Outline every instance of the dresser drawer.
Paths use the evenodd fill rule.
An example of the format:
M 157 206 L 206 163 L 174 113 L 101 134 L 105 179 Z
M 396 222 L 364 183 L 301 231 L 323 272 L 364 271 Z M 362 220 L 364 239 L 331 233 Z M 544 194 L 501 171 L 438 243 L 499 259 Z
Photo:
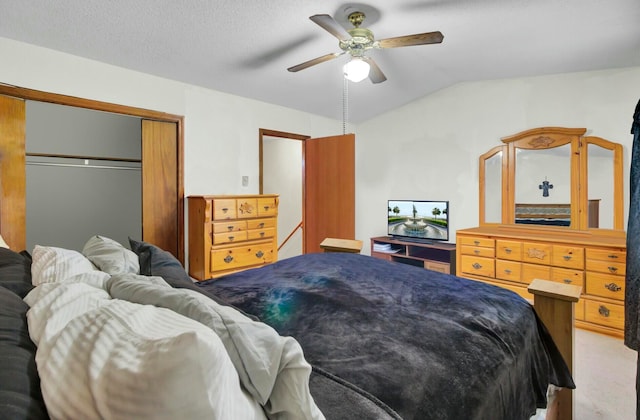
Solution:
M 622 250 L 601 249 L 593 248 L 586 248 L 586 260 L 594 260 L 607 261 L 621 263 L 626 263 L 626 252 Z
M 247 231 L 236 231 L 234 232 L 218 233 L 214 233 L 213 238 L 213 244 L 215 245 L 232 243 L 247 240 Z
M 537 243 L 533 243 L 523 242 L 523 252 L 522 261 L 537 264 L 544 264 L 548 265 L 551 261 L 551 245 L 547 244 Z
M 551 261 L 552 265 L 562 267 L 576 269 L 584 269 L 584 248 L 560 245 L 553 245 L 552 250 L 552 256 Z
M 522 257 L 522 242 L 516 241 L 496 240 L 496 257 L 502 259 L 518 261 L 521 261 Z
M 212 202 L 212 209 L 213 213 L 212 218 L 213 220 L 236 219 L 236 199 L 213 199 Z
M 218 233 L 223 233 L 243 231 L 247 229 L 247 223 L 244 221 L 229 221 L 225 222 L 213 222 L 213 232 L 217 234 Z
M 495 244 L 494 239 L 471 236 L 458 236 L 458 242 L 462 245 L 468 245 L 478 247 L 483 247 L 494 248 Z
M 216 250 L 211 250 L 210 269 L 212 272 L 219 271 L 231 270 L 239 268 L 269 263 L 273 261 L 273 246 L 271 241 L 249 244 L 244 244 L 240 246 Z
M 265 218 L 261 219 L 255 219 L 247 220 L 246 223 L 247 225 L 247 229 L 258 229 L 271 228 L 275 228 L 276 226 L 277 219 L 275 218 Z
M 258 216 L 264 217 L 277 215 L 278 204 L 278 200 L 275 198 L 259 198 L 257 204 L 258 212 Z
M 495 277 L 495 268 L 494 259 L 488 258 L 479 257 L 463 255 L 461 259 L 461 268 L 463 273 L 487 277 Z
M 500 260 L 496 260 L 495 277 L 499 279 L 517 282 L 521 282 L 521 263 L 516 261 Z
M 585 307 L 584 320 L 590 322 L 622 330 L 624 327 L 624 306 L 620 305 L 601 302 L 589 300 L 585 300 Z
M 551 267 L 549 266 L 534 264 L 522 263 L 522 283 L 529 284 L 535 279 L 551 280 Z
M 551 267 L 551 281 L 583 287 L 584 283 L 584 271 L 561 268 L 555 267 Z
M 585 292 L 590 295 L 594 295 L 604 297 L 620 300 L 624 300 L 625 290 L 625 278 L 621 276 L 610 275 L 601 273 L 587 272 L 586 275 L 586 285 Z
M 275 228 L 268 228 L 264 229 L 259 229 L 251 230 L 247 231 L 247 239 L 251 240 L 256 239 L 263 239 L 270 238 L 274 237 L 275 233 Z
M 613 274 L 623 276 L 626 274 L 626 263 L 606 261 L 596 260 L 587 259 L 586 263 L 586 267 L 587 271 L 591 271 L 603 273 Z
M 258 217 L 258 211 L 257 204 L 258 200 L 255 198 L 243 198 L 241 199 L 237 199 L 237 218 L 253 218 Z
M 468 245 L 462 245 L 461 248 L 461 253 L 465 255 L 471 255 L 491 258 L 495 257 L 495 249 L 493 248 L 480 247 Z

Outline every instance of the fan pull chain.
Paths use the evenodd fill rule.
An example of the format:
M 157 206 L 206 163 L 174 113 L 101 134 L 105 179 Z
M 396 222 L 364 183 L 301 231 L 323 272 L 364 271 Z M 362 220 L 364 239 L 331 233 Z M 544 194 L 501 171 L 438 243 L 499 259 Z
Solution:
M 348 110 L 348 84 L 349 82 L 347 78 L 343 76 L 342 78 L 343 80 L 343 95 L 342 99 L 343 105 L 342 109 L 343 117 L 343 135 L 346 134 L 347 130 Z

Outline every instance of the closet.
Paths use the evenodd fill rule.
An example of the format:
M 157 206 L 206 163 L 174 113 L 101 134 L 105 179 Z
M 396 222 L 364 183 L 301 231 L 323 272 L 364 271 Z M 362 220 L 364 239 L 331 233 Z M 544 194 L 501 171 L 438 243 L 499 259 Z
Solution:
M 142 240 L 153 243 L 169 251 L 184 262 L 183 138 L 183 117 L 159 112 L 4 85 L 0 86 L 0 233 L 13 249 L 27 249 L 27 214 L 32 210 L 27 208 L 26 171 L 41 170 L 57 159 L 63 159 L 54 163 L 117 167 L 131 165 L 131 169 L 115 169 L 120 179 L 125 171 L 139 171 L 140 185 L 123 185 L 129 182 L 119 179 L 115 182 L 123 189 L 139 190 L 132 203 L 124 203 L 118 198 L 119 204 L 136 206 L 135 201 L 140 200 L 139 210 L 126 210 L 139 214 L 136 231 L 126 235 L 134 237 L 138 233 Z M 115 160 L 108 152 L 96 150 L 95 155 L 90 151 L 65 153 L 52 157 L 56 153 L 27 150 L 27 100 L 74 107 L 93 112 L 112 113 L 124 118 L 132 117 L 135 124 L 139 124 L 139 136 L 135 147 L 139 149 L 139 157 L 118 147 Z M 73 202 L 65 203 L 71 209 L 82 208 L 86 203 L 86 198 L 79 198 Z M 39 207 L 38 211 L 47 211 L 48 200 L 44 199 L 28 205 Z M 89 209 L 85 214 L 88 222 L 102 219 Z M 104 181 L 105 176 L 98 176 L 93 181 L 100 182 Z M 69 166 L 55 166 L 56 168 L 81 169 Z M 108 159 L 83 159 L 89 156 Z M 27 166 L 28 161 L 41 163 Z M 123 157 L 120 152 L 133 157 Z M 101 187 L 96 183 L 96 189 Z

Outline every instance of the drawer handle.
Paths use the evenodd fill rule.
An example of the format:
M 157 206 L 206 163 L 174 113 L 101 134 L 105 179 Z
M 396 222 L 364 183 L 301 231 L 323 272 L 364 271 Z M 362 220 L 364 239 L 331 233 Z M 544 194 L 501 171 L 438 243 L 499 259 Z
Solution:
M 610 272 L 613 273 L 617 272 L 618 268 L 616 267 L 610 266 L 608 267 L 607 267 Z
M 609 317 L 610 313 L 610 310 L 603 305 L 600 305 L 598 310 L 599 314 L 605 317 Z
M 231 255 L 227 255 L 224 259 L 224 262 L 227 263 L 231 263 L 233 261 L 233 257 Z
M 572 283 L 572 279 L 563 279 L 563 282 L 566 284 L 570 284 Z
M 482 268 L 482 265 L 476 262 L 476 263 L 473 264 L 472 267 L 477 270 L 478 269 Z
M 618 255 L 614 254 L 611 254 L 607 256 L 608 258 L 615 259 L 619 258 Z
M 261 232 L 259 233 L 260 237 L 264 237 L 265 236 L 265 232 Z
M 229 212 L 228 211 L 228 208 L 222 208 L 222 212 L 225 213 Z
M 508 254 L 510 254 L 512 251 L 513 250 L 509 248 L 505 248 L 505 252 Z
M 475 254 L 480 254 L 480 250 L 476 249 L 473 251 Z
M 262 222 L 258 224 L 258 228 L 263 228 L 264 226 L 264 222 Z
M 232 231 L 234 227 L 231 225 L 229 226 L 228 227 L 228 231 Z
M 264 254 L 261 250 L 259 251 L 255 254 L 257 258 L 261 258 L 265 255 Z
M 229 241 L 233 241 L 235 237 L 231 235 L 229 236 L 228 237 Z
M 265 205 L 264 208 L 265 211 L 269 210 L 270 207 L 267 205 Z
M 513 272 L 509 269 L 505 269 L 504 272 L 509 275 Z
M 571 260 L 572 256 L 570 255 L 564 255 L 563 258 L 566 262 L 567 261 Z
M 481 244 L 480 243 L 480 241 L 476 240 L 474 240 L 474 244 L 477 245 Z
M 615 292 L 617 292 L 621 290 L 621 287 L 617 285 L 618 284 L 612 282 L 603 286 L 610 291 Z

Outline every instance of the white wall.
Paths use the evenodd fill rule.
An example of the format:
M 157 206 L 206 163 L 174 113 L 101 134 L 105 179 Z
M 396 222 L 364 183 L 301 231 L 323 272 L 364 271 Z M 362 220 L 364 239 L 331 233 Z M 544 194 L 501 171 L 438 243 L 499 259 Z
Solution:
M 450 201 L 450 232 L 478 225 L 478 156 L 500 143 L 500 138 L 532 128 L 546 126 L 577 127 L 587 128 L 587 135 L 593 135 L 624 144 L 625 198 L 628 207 L 628 184 L 632 138 L 630 131 L 633 112 L 640 96 L 640 67 L 622 69 L 502 80 L 462 83 L 445 89 L 359 125 L 356 134 L 356 237 L 365 241 L 364 252 L 369 253 L 369 237 L 386 234 L 386 200 L 391 199 L 429 199 Z
M 0 55 L 3 63 L 0 67 L 0 83 L 159 111 L 185 116 L 185 194 L 242 194 L 258 192 L 258 129 L 263 128 L 289 132 L 317 137 L 334 135 L 342 133 L 342 122 L 286 108 L 148 75 L 7 39 L 0 37 Z M 249 175 L 249 187 L 242 187 L 241 175 Z
M 258 194 L 259 160 L 258 139 L 261 128 L 319 137 L 341 134 L 342 122 L 286 108 L 148 75 L 7 39 L 0 37 L 0 55 L 3 63 L 0 67 L 0 83 L 33 89 L 159 111 L 184 116 L 185 125 L 184 144 L 185 162 L 184 181 L 185 195 L 206 194 Z M 248 187 L 242 186 L 242 175 L 250 177 Z

